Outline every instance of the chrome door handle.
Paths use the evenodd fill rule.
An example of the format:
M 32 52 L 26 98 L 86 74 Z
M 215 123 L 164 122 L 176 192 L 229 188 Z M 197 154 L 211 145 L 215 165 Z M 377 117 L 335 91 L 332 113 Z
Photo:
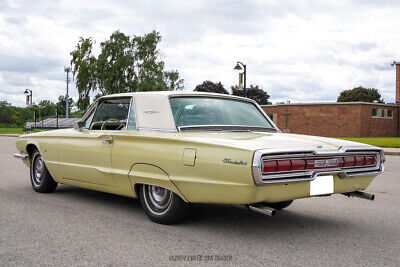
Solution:
M 105 139 L 100 141 L 103 143 L 107 143 L 109 144 L 113 143 L 114 140 L 112 139 Z

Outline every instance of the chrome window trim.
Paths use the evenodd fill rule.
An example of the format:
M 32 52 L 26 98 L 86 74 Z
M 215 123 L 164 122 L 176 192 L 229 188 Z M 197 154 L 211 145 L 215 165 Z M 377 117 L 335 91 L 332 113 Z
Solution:
M 122 97 L 102 97 L 96 100 L 96 102 L 92 104 L 96 104 L 94 112 L 94 115 L 101 104 L 105 101 L 109 100 L 110 99 L 114 100 L 123 99 L 129 99 L 129 103 L 130 105 L 128 111 L 126 120 L 127 122 L 125 127 L 126 129 L 128 124 L 131 105 L 131 102 L 133 98 L 132 96 L 126 96 Z M 108 130 L 106 131 L 115 132 L 122 132 L 127 130 L 125 129 L 123 130 Z M 86 130 L 88 130 L 92 131 L 91 127 L 92 127 L 93 120 L 94 116 L 90 125 L 90 127 Z M 92 130 L 94 131 L 103 131 L 101 130 Z
M 306 148 L 304 149 L 300 148 L 294 149 L 264 149 L 255 151 L 253 159 L 252 169 L 254 182 L 258 186 L 267 184 L 286 183 L 305 181 L 311 181 L 317 176 L 323 174 L 335 174 L 342 178 L 358 176 L 378 175 L 384 171 L 384 162 L 385 160 L 383 151 L 381 148 L 373 146 L 343 146 L 336 150 L 314 150 Z M 296 171 L 292 173 L 288 173 L 272 175 L 262 175 L 262 158 L 272 158 L 305 157 L 311 156 L 312 157 L 341 156 L 352 155 L 361 153 L 366 154 L 374 154 L 376 157 L 376 165 L 373 167 L 349 168 L 343 169 L 336 168 L 306 171 Z
M 127 117 L 127 121 L 126 125 L 123 130 L 124 131 L 128 131 L 128 129 L 130 114 L 133 106 L 133 109 L 135 113 L 135 123 L 136 129 L 132 131 L 136 131 L 138 130 L 137 124 L 136 113 L 134 97 L 131 97 L 130 102 L 130 104 Z M 129 130 L 131 131 L 133 130 Z
M 271 125 L 275 131 L 281 133 L 280 129 L 276 126 L 272 120 L 265 112 L 262 108 L 255 100 L 247 98 L 241 97 L 235 98 L 237 97 L 229 97 L 228 95 L 220 94 L 222 95 L 214 94 L 216 95 L 200 94 L 196 94 L 192 95 L 170 95 L 168 96 L 169 100 L 172 98 L 194 97 L 199 97 L 218 98 L 222 98 L 239 101 L 253 103 L 256 107 L 267 120 Z M 180 131 L 180 127 L 187 127 L 185 126 L 176 126 L 176 123 L 174 118 L 174 123 L 176 128 L 179 133 Z M 202 126 L 206 126 L 204 125 L 192 125 L 195 127 Z M 170 105 L 171 111 L 172 113 L 172 108 Z M 190 127 L 192 126 L 187 126 Z
M 280 131 L 274 128 L 262 127 L 253 126 L 235 125 L 220 125 L 214 124 L 216 125 L 197 125 L 183 126 L 179 126 L 177 127 L 179 132 L 190 131 L 199 131 L 203 130 L 214 131 L 227 131 L 246 132 L 250 132 L 248 131 L 257 132 L 271 132 L 275 133 Z

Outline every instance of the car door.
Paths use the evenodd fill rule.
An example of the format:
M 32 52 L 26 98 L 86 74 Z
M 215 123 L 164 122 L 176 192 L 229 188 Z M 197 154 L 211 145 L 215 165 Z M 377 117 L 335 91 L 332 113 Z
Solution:
M 63 179 L 77 181 L 106 186 L 115 186 L 115 182 L 112 174 L 111 163 L 111 152 L 114 140 L 113 136 L 116 131 L 120 131 L 125 127 L 128 115 L 130 98 L 115 98 L 113 99 L 104 99 L 99 102 L 95 110 L 87 118 L 84 128 L 71 130 L 65 137 L 60 140 L 60 170 Z

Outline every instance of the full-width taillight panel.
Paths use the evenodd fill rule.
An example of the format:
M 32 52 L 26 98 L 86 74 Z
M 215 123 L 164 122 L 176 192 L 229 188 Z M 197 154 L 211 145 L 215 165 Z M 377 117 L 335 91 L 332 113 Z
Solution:
M 376 157 L 373 155 L 355 155 L 353 156 L 341 156 L 314 158 L 299 158 L 271 159 L 267 159 L 263 160 L 263 173 L 272 173 L 294 171 L 311 170 L 330 169 L 358 167 L 368 167 L 376 165 Z

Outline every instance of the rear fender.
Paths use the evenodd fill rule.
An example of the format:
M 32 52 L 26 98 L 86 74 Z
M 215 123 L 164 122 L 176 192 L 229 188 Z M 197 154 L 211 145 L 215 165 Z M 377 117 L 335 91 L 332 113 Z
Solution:
M 137 186 L 141 184 L 156 185 L 170 190 L 181 197 L 186 203 L 187 201 L 183 194 L 179 190 L 170 179 L 168 174 L 163 170 L 155 165 L 143 163 L 138 163 L 133 165 L 129 173 L 129 178 L 132 186 L 134 187 L 135 197 L 139 197 L 138 195 Z

